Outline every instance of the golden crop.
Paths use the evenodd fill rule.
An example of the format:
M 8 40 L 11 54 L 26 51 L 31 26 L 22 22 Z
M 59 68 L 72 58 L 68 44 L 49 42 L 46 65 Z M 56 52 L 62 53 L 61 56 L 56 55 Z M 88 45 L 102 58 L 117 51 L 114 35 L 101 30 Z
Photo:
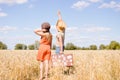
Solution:
M 58 66 L 51 68 L 50 69 L 49 76 L 49 80 L 120 80 L 120 51 L 118 50 L 81 50 L 73 50 L 69 51 L 65 51 L 65 54 L 73 53 L 74 66 L 69 68 L 67 67 Z M 0 53 L 0 80 L 38 80 L 39 76 L 39 62 L 37 62 L 36 57 L 37 51 L 27 50 L 1 50 Z M 51 52 L 54 53 L 54 51 Z

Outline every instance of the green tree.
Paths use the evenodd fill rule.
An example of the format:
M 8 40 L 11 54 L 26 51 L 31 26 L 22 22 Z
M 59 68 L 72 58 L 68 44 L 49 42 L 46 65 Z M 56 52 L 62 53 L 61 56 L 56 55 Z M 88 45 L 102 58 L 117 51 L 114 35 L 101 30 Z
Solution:
M 102 50 L 106 49 L 106 46 L 103 44 L 102 43 L 99 47 L 100 50 Z
M 16 44 L 15 46 L 15 50 L 26 50 L 27 48 L 28 47 L 24 44 Z
M 34 44 L 28 45 L 28 49 L 31 50 L 38 50 L 39 49 L 39 45 L 40 45 L 39 41 L 36 40 Z
M 35 48 L 34 44 L 32 44 L 28 46 L 29 51 L 30 50 L 34 50 Z
M 86 47 L 82 47 L 82 50 L 88 50 L 90 49 Z
M 120 45 L 118 46 L 116 46 L 116 50 L 120 50 Z
M 115 41 L 111 41 L 109 45 L 109 48 L 112 50 L 120 49 L 120 47 L 119 43 Z
M 39 49 L 40 43 L 37 39 L 34 44 L 34 49 L 37 50 Z
M 77 45 L 76 47 L 73 43 L 67 43 L 65 47 L 66 50 L 73 50 L 77 49 Z
M 90 45 L 90 50 L 97 50 L 97 46 L 95 45 Z
M 104 46 L 106 47 L 106 50 L 110 50 L 109 45 Z
M 75 48 L 78 50 L 82 50 L 82 48 L 80 47 Z
M 0 41 L 0 50 L 4 50 L 7 49 L 7 45 L 3 43 Z

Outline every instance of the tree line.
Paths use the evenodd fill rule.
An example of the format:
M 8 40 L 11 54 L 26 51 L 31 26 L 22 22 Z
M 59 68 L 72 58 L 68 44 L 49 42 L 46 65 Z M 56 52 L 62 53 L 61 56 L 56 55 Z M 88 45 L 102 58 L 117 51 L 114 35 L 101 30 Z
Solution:
M 65 50 L 120 50 L 120 43 L 116 41 L 111 41 L 108 45 L 100 44 L 100 46 L 98 46 L 94 44 L 93 44 L 88 47 L 81 47 L 77 46 L 72 43 L 67 43 L 65 46 Z M 19 43 L 14 46 L 14 50 L 38 50 L 39 46 L 39 41 L 35 41 L 35 43 L 28 45 Z M 6 44 L 0 41 L 0 50 L 7 50 L 7 48 L 8 48 Z M 54 43 L 52 46 L 53 51 L 54 50 L 55 50 L 56 47 Z

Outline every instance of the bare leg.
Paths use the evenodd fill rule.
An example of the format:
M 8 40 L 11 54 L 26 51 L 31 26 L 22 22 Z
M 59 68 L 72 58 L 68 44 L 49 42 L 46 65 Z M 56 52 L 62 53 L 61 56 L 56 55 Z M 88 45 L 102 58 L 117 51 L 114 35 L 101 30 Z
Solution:
M 41 62 L 40 65 L 40 80 L 43 80 L 43 62 Z
M 47 79 L 48 78 L 48 74 L 49 66 L 49 61 L 47 60 L 45 60 L 45 78 Z
M 49 66 L 50 64 L 49 69 L 54 67 L 53 66 L 52 58 L 49 62 Z

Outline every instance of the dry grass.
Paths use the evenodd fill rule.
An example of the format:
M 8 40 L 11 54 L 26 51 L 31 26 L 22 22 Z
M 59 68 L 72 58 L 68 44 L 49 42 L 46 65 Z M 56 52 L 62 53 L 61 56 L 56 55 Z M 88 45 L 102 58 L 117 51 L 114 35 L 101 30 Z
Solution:
M 120 80 L 120 51 L 103 50 L 91 51 L 92 50 L 86 51 L 88 50 L 82 51 L 83 50 L 77 51 L 78 50 L 74 51 L 65 51 L 66 55 L 68 53 L 72 53 L 74 57 L 74 66 L 70 68 L 70 72 L 69 76 L 66 72 L 68 69 L 64 67 L 55 67 L 51 69 L 50 70 L 50 75 L 49 80 Z M 17 51 L 12 50 L 4 51 L 1 50 L 0 53 L 0 80 L 38 80 L 39 74 L 39 64 L 36 60 L 36 55 L 37 51 L 21 51 L 15 50 Z M 54 54 L 54 51 L 53 52 Z

